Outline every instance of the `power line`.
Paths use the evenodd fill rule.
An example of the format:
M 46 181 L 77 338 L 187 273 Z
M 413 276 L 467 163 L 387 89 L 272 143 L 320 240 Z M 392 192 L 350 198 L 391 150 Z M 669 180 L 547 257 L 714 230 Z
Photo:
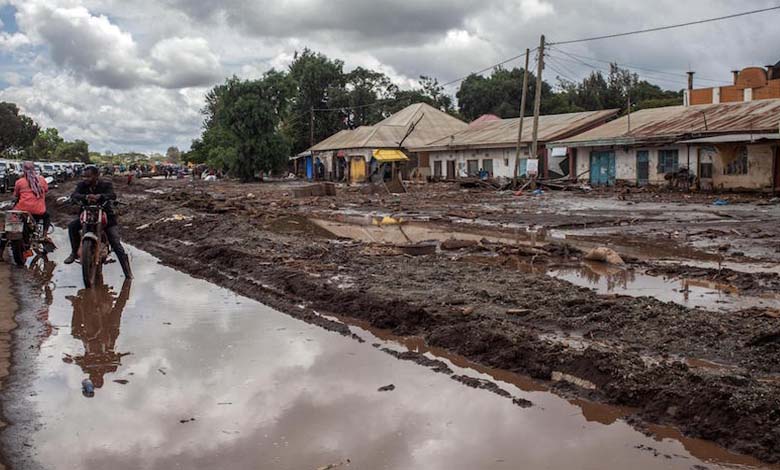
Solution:
M 445 83 L 441 85 L 443 87 L 462 81 L 466 79 L 472 75 L 478 75 L 510 62 L 524 57 L 525 53 L 520 55 L 514 56 L 492 65 L 476 72 L 472 72 L 468 75 L 459 78 Z M 538 46 L 537 48 L 531 49 L 532 52 L 538 50 Z
M 620 66 L 637 70 L 641 70 L 647 72 L 677 77 L 686 77 L 686 72 L 676 72 L 660 71 L 631 64 L 620 63 L 614 60 L 608 60 L 589 57 L 566 51 L 557 47 L 551 47 L 552 50 L 555 50 L 571 57 L 576 57 L 580 59 L 596 61 Z M 707 81 L 717 83 L 731 83 L 725 80 L 721 80 L 697 76 L 697 80 Z
M 645 73 L 638 73 L 634 71 L 638 75 L 643 76 L 647 79 L 658 82 L 663 82 L 668 84 L 672 84 L 676 86 L 687 86 L 687 81 L 681 78 L 676 80 L 672 78 L 657 77 L 649 76 Z M 608 73 L 612 72 L 608 68 L 591 64 L 579 59 L 573 57 L 571 58 L 556 56 L 552 56 L 560 60 L 567 61 L 583 65 L 597 71 Z M 634 70 L 628 69 L 632 72 Z
M 742 12 L 724 16 L 693 21 L 677 24 L 645 29 L 586 38 L 563 41 L 553 42 L 548 43 L 548 45 L 560 45 L 578 43 L 606 39 L 621 37 L 632 35 L 666 30 L 713 22 L 719 21 L 771 11 L 776 10 L 780 10 L 780 5 L 771 7 Z

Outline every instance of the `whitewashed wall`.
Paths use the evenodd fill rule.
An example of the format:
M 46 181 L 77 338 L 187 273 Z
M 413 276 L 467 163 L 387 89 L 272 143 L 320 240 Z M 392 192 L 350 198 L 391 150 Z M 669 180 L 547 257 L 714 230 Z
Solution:
M 441 161 L 442 171 L 442 176 L 446 177 L 446 162 L 452 160 L 456 160 L 456 177 L 461 168 L 467 169 L 467 160 L 479 160 L 478 168 L 482 168 L 484 159 L 493 159 L 493 176 L 510 178 L 513 177 L 514 163 L 516 152 L 515 148 L 506 148 L 504 149 L 451 150 L 430 152 L 430 174 L 434 175 L 434 161 Z M 522 158 L 528 158 L 528 153 L 524 150 Z
M 616 179 L 633 183 L 637 183 L 636 156 L 636 151 L 648 151 L 649 169 L 649 184 L 665 184 L 664 174 L 657 171 L 659 150 L 678 149 L 678 167 L 688 166 L 688 149 L 686 145 L 671 145 L 659 147 L 629 147 L 605 148 L 577 147 L 577 175 L 584 181 L 590 181 L 590 152 L 597 150 L 613 150 L 615 154 Z M 690 168 L 695 174 L 696 168 L 696 148 L 692 146 L 690 153 Z

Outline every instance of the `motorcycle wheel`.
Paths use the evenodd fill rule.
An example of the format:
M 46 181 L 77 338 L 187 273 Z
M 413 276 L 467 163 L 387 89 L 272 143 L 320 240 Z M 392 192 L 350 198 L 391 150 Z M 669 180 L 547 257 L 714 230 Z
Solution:
M 22 266 L 25 264 L 24 249 L 24 245 L 23 240 L 12 240 L 10 244 L 11 244 L 11 249 L 14 261 L 18 266 Z
M 81 253 L 81 261 L 83 280 L 85 288 L 90 288 L 95 285 L 97 278 L 98 264 L 96 258 L 96 248 L 94 240 L 88 239 L 82 240 Z

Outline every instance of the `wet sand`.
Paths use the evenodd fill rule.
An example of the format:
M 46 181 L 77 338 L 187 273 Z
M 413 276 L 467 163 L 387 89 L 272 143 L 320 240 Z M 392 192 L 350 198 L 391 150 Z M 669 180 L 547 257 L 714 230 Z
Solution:
M 728 452 L 710 443 L 675 437 L 673 432 L 646 437 L 622 420 L 624 410 L 560 397 L 525 377 L 473 366 L 462 358 L 354 325 L 350 326 L 365 343 L 310 325 L 231 292 L 160 265 L 155 257 L 131 248 L 137 280 L 123 284 L 119 265 L 106 267 L 106 288 L 81 290 L 78 267 L 53 266 L 43 272 L 48 309 L 40 321 L 49 324 L 32 355 L 32 382 L 19 399 L 40 421 L 23 440 L 31 445 L 38 465 L 44 468 L 316 469 L 320 468 L 425 469 L 573 468 L 588 469 L 659 468 L 762 468 L 755 460 Z M 487 391 L 471 388 L 413 362 L 399 360 L 380 349 L 415 350 L 446 363 L 454 375 L 492 381 L 513 396 L 531 401 L 531 408 L 517 407 L 511 400 Z M 98 388 L 91 399 L 81 394 L 81 381 L 89 376 Z M 61 250 L 52 257 L 58 264 L 66 254 Z M 384 393 L 377 390 L 392 383 L 396 389 Z M 65 234 L 58 230 L 56 242 L 62 246 Z
M 0 297 L 0 383 L 4 383 L 9 373 L 11 361 L 11 332 L 17 326 L 14 318 L 17 308 L 16 298 L 13 294 L 11 279 L 10 266 L 5 262 L 0 262 L 0 293 L 4 294 Z M 2 454 L 0 454 L 0 470 L 5 468 L 2 462 Z M 0 421 L 0 427 L 4 428 L 7 424 L 3 421 Z

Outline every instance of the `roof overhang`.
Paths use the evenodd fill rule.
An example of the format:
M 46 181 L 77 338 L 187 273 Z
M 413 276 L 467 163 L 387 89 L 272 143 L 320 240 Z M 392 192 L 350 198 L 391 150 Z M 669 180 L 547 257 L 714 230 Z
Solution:
M 760 134 L 729 134 L 684 140 L 679 141 L 679 143 L 690 144 L 706 144 L 729 143 L 745 143 L 780 140 L 780 133 L 762 133 Z

